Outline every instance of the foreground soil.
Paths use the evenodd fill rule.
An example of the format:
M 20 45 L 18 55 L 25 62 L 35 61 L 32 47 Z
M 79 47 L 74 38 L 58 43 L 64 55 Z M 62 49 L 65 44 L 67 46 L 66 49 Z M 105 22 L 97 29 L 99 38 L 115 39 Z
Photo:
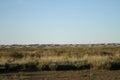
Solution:
M 0 74 L 1 77 L 6 77 L 10 79 L 8 80 L 14 80 L 14 78 L 17 78 L 17 80 L 120 80 L 120 70 L 113 71 L 101 70 L 82 70 L 80 71 L 49 71 L 33 72 L 27 72 L 11 73 L 6 73 Z

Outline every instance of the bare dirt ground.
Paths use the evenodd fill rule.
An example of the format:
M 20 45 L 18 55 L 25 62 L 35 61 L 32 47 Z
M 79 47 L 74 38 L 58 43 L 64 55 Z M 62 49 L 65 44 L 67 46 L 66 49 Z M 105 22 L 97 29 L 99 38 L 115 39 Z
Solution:
M 11 80 L 12 80 L 12 79 L 17 77 L 18 79 L 16 80 L 120 80 L 120 70 L 113 71 L 101 70 L 93 70 L 95 71 L 91 70 L 92 71 L 88 70 L 84 70 L 80 71 L 49 71 L 33 72 L 26 72 L 12 73 L 8 73 L 0 74 L 0 76 L 9 78 Z

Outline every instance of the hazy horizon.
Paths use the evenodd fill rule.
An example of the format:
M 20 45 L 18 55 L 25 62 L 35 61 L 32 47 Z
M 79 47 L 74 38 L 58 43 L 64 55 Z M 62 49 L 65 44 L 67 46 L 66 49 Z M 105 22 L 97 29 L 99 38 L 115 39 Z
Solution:
M 120 43 L 120 36 L 119 38 L 120 30 L 120 0 L 0 0 L 0 44 L 82 44 L 103 43 Z

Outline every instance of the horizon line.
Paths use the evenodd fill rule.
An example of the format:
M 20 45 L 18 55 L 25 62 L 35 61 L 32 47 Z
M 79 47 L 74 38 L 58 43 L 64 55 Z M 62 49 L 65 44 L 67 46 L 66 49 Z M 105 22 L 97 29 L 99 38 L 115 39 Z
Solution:
M 42 44 L 38 43 L 34 43 L 24 44 L 18 44 L 20 43 L 14 44 L 15 43 L 11 44 L 0 44 L 1 45 L 80 45 L 78 44 L 82 45 L 93 44 L 107 44 L 105 45 L 110 44 L 120 44 L 120 43 L 40 43 Z

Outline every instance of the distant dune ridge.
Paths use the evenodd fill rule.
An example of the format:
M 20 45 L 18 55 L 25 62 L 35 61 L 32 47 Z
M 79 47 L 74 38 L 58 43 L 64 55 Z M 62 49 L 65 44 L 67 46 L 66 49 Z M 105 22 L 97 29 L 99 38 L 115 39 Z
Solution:
M 68 47 L 66 46 L 70 47 L 74 47 L 87 46 L 91 47 L 95 46 L 96 47 L 101 47 L 99 46 L 103 47 L 108 46 L 106 47 L 110 46 L 114 46 L 117 47 L 115 46 L 119 47 L 120 45 L 120 43 L 103 43 L 99 44 L 101 43 L 97 44 L 98 43 L 94 44 L 24 44 L 26 45 L 22 44 L 18 44 L 4 45 L 0 45 L 0 48 L 4 47 L 4 48 L 17 47 L 15 48 L 29 47 L 35 47 L 33 48 L 37 47 L 35 48 L 40 47 Z

